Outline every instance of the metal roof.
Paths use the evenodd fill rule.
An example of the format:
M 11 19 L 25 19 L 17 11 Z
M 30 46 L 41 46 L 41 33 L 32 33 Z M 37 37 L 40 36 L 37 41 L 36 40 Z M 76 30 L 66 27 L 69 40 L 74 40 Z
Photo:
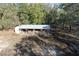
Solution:
M 16 26 L 15 28 L 24 29 L 50 29 L 50 26 L 48 25 L 18 25 L 20 26 Z

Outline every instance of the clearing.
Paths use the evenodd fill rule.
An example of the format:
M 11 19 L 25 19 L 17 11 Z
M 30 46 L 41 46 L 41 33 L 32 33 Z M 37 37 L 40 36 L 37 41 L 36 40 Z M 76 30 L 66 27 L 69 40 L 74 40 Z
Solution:
M 15 43 L 19 43 L 21 40 L 22 36 L 20 35 L 15 34 L 14 32 L 10 30 L 11 31 L 0 31 L 0 55 L 14 55 L 16 53 L 14 52 L 16 51 L 12 50 L 16 48 L 14 46 L 17 44 Z
M 0 56 L 15 56 L 13 55 L 20 56 L 51 56 L 66 55 L 79 55 L 79 42 L 78 44 L 79 41 L 78 40 L 74 40 L 76 39 L 74 37 L 73 39 L 71 35 L 61 34 L 61 35 L 55 32 L 54 32 L 51 34 L 50 34 L 46 32 L 41 32 L 34 34 L 33 32 L 29 32 L 29 34 L 26 33 L 26 36 L 24 33 L 20 34 L 19 35 L 14 32 L 15 31 L 9 30 L 7 31 L 0 31 Z M 76 43 L 74 42 L 76 41 Z M 63 36 L 64 35 L 66 36 Z

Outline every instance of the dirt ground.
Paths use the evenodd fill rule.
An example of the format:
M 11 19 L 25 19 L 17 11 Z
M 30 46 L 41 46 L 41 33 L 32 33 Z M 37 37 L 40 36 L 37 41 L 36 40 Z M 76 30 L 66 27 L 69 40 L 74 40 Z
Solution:
M 13 55 L 17 53 L 14 51 L 16 43 L 19 43 L 20 42 L 22 37 L 24 36 L 21 35 L 17 35 L 14 31 L 11 30 L 7 31 L 0 31 L 0 55 Z
M 49 35 L 49 33 L 45 32 L 40 32 L 39 34 L 37 33 L 38 34 L 33 34 L 33 32 L 29 32 L 28 34 L 26 33 L 16 34 L 14 31 L 10 30 L 7 31 L 3 30 L 4 31 L 0 31 L 0 56 L 53 56 L 68 55 L 79 55 L 79 44 L 75 45 L 76 44 L 73 44 L 67 40 L 64 40 L 63 38 L 63 42 L 60 38 L 56 38 L 59 37 L 58 34 L 55 34 Z
M 23 55 L 31 55 L 29 54 L 30 52 L 27 53 L 27 54 L 23 54 L 26 53 L 24 50 L 25 50 L 25 48 L 31 48 L 32 50 L 31 54 L 33 54 L 34 55 L 35 54 L 35 55 L 46 55 L 46 54 L 49 55 L 50 53 L 47 54 L 46 52 L 44 52 L 46 50 L 43 48 L 46 47 L 46 46 L 44 46 L 42 47 L 42 45 L 41 45 L 42 42 L 45 42 L 45 44 L 53 43 L 52 45 L 54 45 L 55 44 L 59 46 L 60 45 L 60 46 L 63 45 L 64 46 L 63 44 L 61 44 L 61 42 L 58 42 L 58 43 L 54 43 L 58 41 L 49 41 L 47 38 L 44 38 L 42 36 L 41 37 L 38 37 L 38 36 L 31 36 L 33 33 L 29 32 L 28 36 L 30 34 L 32 34 L 30 35 L 31 36 L 31 38 L 25 38 L 25 39 L 21 39 L 27 36 L 26 35 L 25 36 L 23 34 L 17 34 L 13 31 L 12 30 L 6 31 L 4 30 L 4 31 L 0 31 L 0 56 L 13 56 L 13 55 L 16 55 L 16 54 L 19 55 L 20 54 L 20 52 L 22 52 L 21 54 Z M 24 45 L 28 45 L 28 47 L 26 46 L 25 47 L 21 47 L 22 44 L 24 46 Z M 16 47 L 17 44 L 21 44 Z M 26 49 L 31 51 L 30 49 Z M 22 49 L 22 50 L 19 50 L 19 49 Z M 46 33 L 43 34 L 45 35 Z M 23 50 L 24 52 L 21 51 Z M 34 39 L 33 37 L 35 37 Z M 30 47 L 30 45 L 32 46 Z M 20 46 L 21 48 L 19 48 Z M 44 36 L 47 37 L 47 36 Z M 39 40 L 37 41 L 37 40 Z M 22 41 L 24 41 L 22 42 Z M 41 41 L 43 41 L 41 42 Z M 25 42 L 27 42 L 25 43 Z M 38 43 L 40 43 L 38 44 Z M 35 45 L 33 46 L 33 45 Z M 41 51 L 43 51 L 41 52 Z M 32 53 L 32 52 L 34 52 Z M 46 53 L 44 54 L 44 53 Z M 43 32 L 42 32 L 43 33 Z M 24 42 L 24 43 L 23 42 Z M 48 45 L 47 46 L 48 46 Z M 19 48 L 19 49 L 18 49 Z M 24 48 L 24 49 L 23 49 Z M 44 50 L 43 50 L 44 49 Z M 17 50 L 17 51 L 16 51 Z M 44 53 L 43 53 L 44 52 Z M 52 55 L 53 55 L 53 54 Z

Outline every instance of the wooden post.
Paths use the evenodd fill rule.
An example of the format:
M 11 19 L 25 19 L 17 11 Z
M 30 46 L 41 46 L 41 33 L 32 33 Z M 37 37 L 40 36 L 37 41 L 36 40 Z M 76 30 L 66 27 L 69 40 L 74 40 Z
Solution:
M 41 33 L 43 31 L 41 28 Z
M 35 33 L 35 29 L 33 29 L 33 36 Z

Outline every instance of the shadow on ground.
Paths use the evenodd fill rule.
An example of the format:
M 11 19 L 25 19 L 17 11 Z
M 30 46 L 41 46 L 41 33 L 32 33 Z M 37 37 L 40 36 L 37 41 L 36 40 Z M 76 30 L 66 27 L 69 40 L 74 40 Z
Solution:
M 77 44 L 78 45 L 65 41 L 66 40 L 62 40 L 58 38 L 57 39 L 57 35 L 55 32 L 54 35 L 53 33 L 51 37 L 51 35 L 47 36 L 46 37 L 46 33 L 45 35 L 40 34 L 42 35 L 38 34 L 33 36 L 28 36 L 27 38 L 27 36 L 21 39 L 23 40 L 21 42 L 16 44 L 16 50 L 15 48 L 16 52 L 16 55 L 19 56 L 71 56 L 75 55 L 75 56 L 79 55 L 79 45 Z

